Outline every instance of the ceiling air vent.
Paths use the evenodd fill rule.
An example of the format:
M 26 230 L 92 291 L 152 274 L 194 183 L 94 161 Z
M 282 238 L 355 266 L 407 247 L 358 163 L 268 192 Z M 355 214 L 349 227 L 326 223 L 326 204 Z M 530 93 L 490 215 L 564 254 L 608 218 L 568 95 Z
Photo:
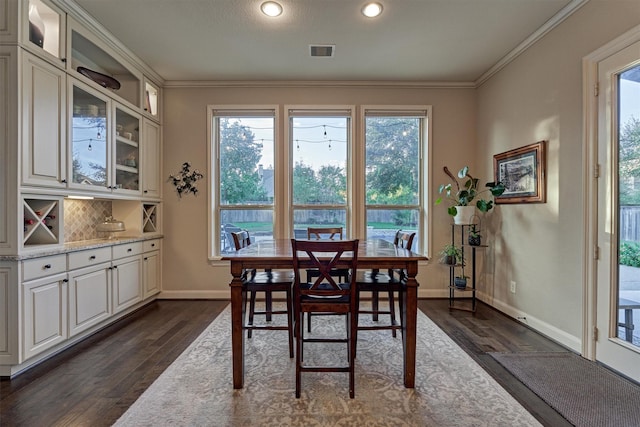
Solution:
M 310 53 L 311 57 L 333 57 L 335 50 L 335 45 L 310 45 Z

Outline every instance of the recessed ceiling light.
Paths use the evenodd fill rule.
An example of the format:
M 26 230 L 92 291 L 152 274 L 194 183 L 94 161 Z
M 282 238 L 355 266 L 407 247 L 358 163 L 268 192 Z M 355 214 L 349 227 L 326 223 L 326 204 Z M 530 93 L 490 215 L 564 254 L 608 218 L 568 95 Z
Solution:
M 283 10 L 282 6 L 278 3 L 273 1 L 268 1 L 261 4 L 261 9 L 264 14 L 271 17 L 276 17 L 282 14 Z
M 376 17 L 381 14 L 383 8 L 381 4 L 376 2 L 366 4 L 362 9 L 362 12 L 364 16 L 372 18 L 372 17 Z

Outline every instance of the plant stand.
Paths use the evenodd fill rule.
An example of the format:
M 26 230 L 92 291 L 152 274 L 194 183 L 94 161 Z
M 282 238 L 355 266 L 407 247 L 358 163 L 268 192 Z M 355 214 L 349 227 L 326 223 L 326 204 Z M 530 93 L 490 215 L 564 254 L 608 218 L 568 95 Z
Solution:
M 460 264 L 449 266 L 449 310 L 463 310 L 475 313 L 476 309 L 476 253 L 478 249 L 485 249 L 487 245 L 472 246 L 468 244 L 468 234 L 469 228 L 474 224 L 462 225 L 452 224 L 451 236 L 453 245 L 456 239 L 456 232 L 459 232 L 462 251 L 462 259 Z M 470 281 L 465 288 L 460 288 L 455 286 L 454 281 L 456 274 L 456 268 L 461 267 L 465 265 L 465 255 L 469 255 L 469 249 L 471 257 L 471 268 Z

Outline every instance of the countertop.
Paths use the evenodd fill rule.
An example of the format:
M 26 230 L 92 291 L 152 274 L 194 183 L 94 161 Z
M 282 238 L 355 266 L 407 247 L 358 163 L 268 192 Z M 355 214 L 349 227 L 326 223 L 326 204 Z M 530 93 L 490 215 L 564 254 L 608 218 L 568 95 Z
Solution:
M 89 249 L 97 248 L 142 241 L 158 239 L 162 239 L 164 235 L 153 235 L 151 236 L 125 236 L 112 239 L 105 238 L 72 242 L 66 243 L 60 246 L 49 246 L 41 249 L 37 248 L 29 248 L 26 252 L 19 255 L 0 255 L 0 261 L 18 261 L 46 256 L 55 255 L 79 251 Z

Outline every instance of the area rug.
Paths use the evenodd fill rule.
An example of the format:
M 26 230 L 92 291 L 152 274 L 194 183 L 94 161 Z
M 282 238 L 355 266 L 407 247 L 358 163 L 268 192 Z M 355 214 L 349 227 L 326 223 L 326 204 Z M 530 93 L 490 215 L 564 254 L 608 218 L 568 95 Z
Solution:
M 232 389 L 230 331 L 230 310 L 228 306 L 221 314 L 140 397 L 117 422 L 117 426 L 456 426 L 540 426 L 536 420 L 424 314 L 418 311 L 416 383 L 415 389 L 406 389 L 403 384 L 402 337 L 392 338 L 391 331 L 361 331 L 358 335 L 355 390 L 355 399 L 349 399 L 347 373 L 304 373 L 302 379 L 302 397 L 295 399 L 295 362 L 289 358 L 286 331 L 255 331 L 252 338 L 246 340 L 245 361 L 245 387 L 239 390 Z M 339 315 L 313 318 L 313 334 L 335 336 L 344 329 L 344 320 Z M 308 362 L 316 353 L 346 358 L 345 344 L 309 344 L 305 349 L 305 358 Z M 362 322 L 370 322 L 370 316 L 361 316 Z
M 635 384 L 588 360 L 569 352 L 532 352 L 530 353 L 490 353 L 493 357 L 524 384 L 575 426 L 595 427 L 600 426 L 640 426 L 640 386 Z

